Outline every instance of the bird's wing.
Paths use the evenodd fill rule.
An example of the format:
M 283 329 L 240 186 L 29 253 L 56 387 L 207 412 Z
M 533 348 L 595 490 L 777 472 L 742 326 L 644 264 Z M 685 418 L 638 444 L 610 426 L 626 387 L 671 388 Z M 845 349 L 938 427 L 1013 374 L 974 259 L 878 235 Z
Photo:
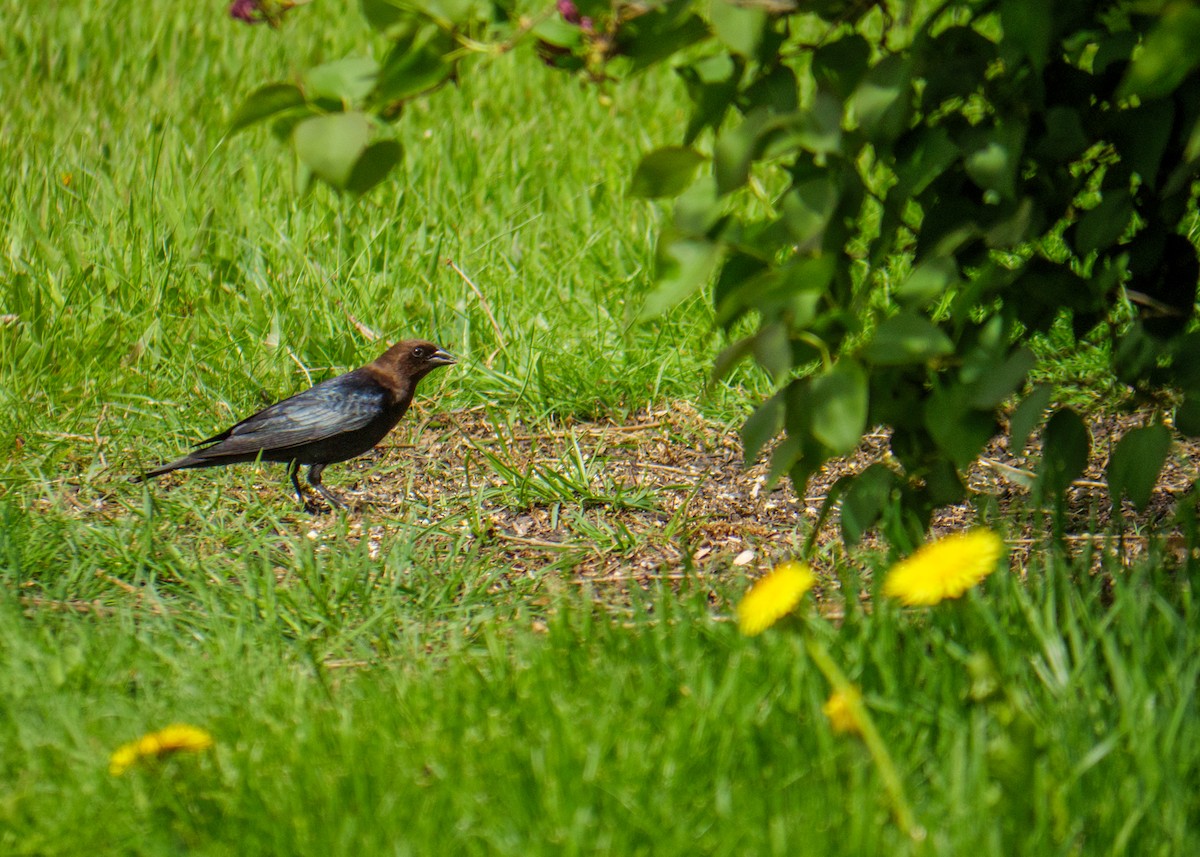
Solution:
M 372 380 L 349 373 L 321 383 L 290 398 L 277 403 L 249 417 L 227 430 L 204 441 L 200 445 L 213 444 L 195 454 L 235 455 L 269 449 L 289 449 L 361 429 L 384 412 L 387 406 L 387 392 Z

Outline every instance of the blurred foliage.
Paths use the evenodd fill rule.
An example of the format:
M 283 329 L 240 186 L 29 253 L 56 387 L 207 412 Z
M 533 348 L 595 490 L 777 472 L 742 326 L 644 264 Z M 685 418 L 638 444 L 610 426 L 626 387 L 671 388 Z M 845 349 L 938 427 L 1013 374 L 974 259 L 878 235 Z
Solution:
M 711 284 L 718 321 L 730 332 L 752 331 L 722 354 L 716 373 L 752 356 L 776 379 L 777 391 L 748 418 L 743 433 L 748 460 L 770 447 L 772 478 L 790 477 L 799 491 L 827 458 L 852 451 L 870 426 L 890 426 L 894 462 L 842 480 L 830 494 L 850 510 L 844 535 L 852 543 L 884 517 L 897 535 L 922 532 L 935 508 L 965 498 L 964 472 L 1008 420 L 1018 447 L 1046 418 L 1051 392 L 1028 381 L 1037 360 L 1027 338 L 1066 329 L 1070 347 L 1102 342 L 1127 405 L 1153 415 L 1115 444 L 1108 471 L 1111 495 L 1145 505 L 1171 445 L 1168 423 L 1191 436 L 1200 433 L 1200 334 L 1193 326 L 1200 266 L 1192 239 L 1200 148 L 1200 9 L 1188 2 L 946 0 L 937 5 L 833 0 L 672 0 L 665 2 L 566 0 L 531 16 L 500 0 L 362 0 L 362 14 L 391 47 L 381 61 L 355 56 L 312 68 L 299 81 L 270 83 L 250 94 L 233 118 L 235 130 L 266 121 L 297 156 L 302 187 L 314 178 L 354 195 L 368 192 L 403 160 L 386 129 L 406 103 L 456 79 L 469 57 L 496 56 L 531 43 L 547 65 L 610 87 L 656 63 L 669 62 L 685 82 L 692 104 L 683 140 L 648 153 L 632 174 L 632 194 L 674 201 L 673 218 L 659 235 L 657 282 L 644 307 L 648 316 Z M 1061 407 L 1046 420 L 1038 491 L 1051 502 L 1083 471 L 1092 443 L 1079 414 Z

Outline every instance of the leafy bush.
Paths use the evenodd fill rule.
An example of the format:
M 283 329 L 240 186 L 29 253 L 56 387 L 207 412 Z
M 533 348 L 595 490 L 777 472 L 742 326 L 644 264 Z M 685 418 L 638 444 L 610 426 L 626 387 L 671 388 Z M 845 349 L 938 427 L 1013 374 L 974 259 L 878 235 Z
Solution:
M 1071 349 L 1099 342 L 1127 404 L 1152 405 L 1152 423 L 1129 432 L 1116 445 L 1107 470 L 1111 495 L 1145 505 L 1170 447 L 1167 413 L 1185 434 L 1200 434 L 1200 332 L 1191 331 L 1200 266 L 1191 238 L 1200 138 L 1200 9 L 1187 2 L 943 2 L 935 6 L 828 0 L 727 0 L 633 3 L 565 0 L 531 18 L 488 0 L 362 0 L 364 17 L 392 46 L 382 61 L 353 57 L 313 68 L 297 83 L 270 83 L 252 94 L 234 116 L 235 129 L 270 119 L 278 137 L 292 146 L 304 173 L 345 192 L 364 193 L 384 178 L 402 155 L 385 128 L 407 102 L 455 79 L 469 56 L 496 56 L 531 41 L 548 66 L 609 84 L 668 60 L 685 82 L 693 106 L 683 140 L 648 153 L 631 178 L 634 195 L 674 199 L 673 218 L 659 236 L 657 286 L 646 302 L 652 314 L 709 285 L 719 323 L 739 337 L 718 360 L 717 375 L 751 355 L 777 380 L 778 391 L 749 417 L 743 430 L 747 458 L 756 457 L 774 438 L 771 474 L 790 477 L 800 490 L 826 459 L 853 450 L 869 426 L 890 426 L 895 468 L 878 464 L 836 485 L 847 541 L 856 541 L 888 508 L 903 509 L 900 530 L 920 531 L 936 507 L 965 497 L 963 473 L 1007 419 L 1013 448 L 1020 451 L 1044 416 L 1053 392 L 1027 380 L 1038 362 L 1028 338 L 1052 332 Z M 1089 433 L 1076 412 L 1060 407 L 1046 422 L 1039 488 L 1043 499 L 1058 495 L 1081 472 L 1089 454 Z

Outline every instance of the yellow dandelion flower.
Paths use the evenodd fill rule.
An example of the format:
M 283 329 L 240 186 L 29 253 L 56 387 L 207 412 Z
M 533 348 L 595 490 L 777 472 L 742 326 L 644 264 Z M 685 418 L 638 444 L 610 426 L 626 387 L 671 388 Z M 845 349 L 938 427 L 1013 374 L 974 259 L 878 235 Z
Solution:
M 803 596 L 815 583 L 816 577 L 807 564 L 790 560 L 779 565 L 770 573 L 755 583 L 743 598 L 737 607 L 739 629 L 744 635 L 753 636 L 760 634 L 784 616 L 793 610 Z
M 149 733 L 134 741 L 122 745 L 111 755 L 109 770 L 112 775 L 117 776 L 123 773 L 142 758 L 159 758 L 177 752 L 198 752 L 211 748 L 214 744 L 214 738 L 203 729 L 185 724 L 174 724 L 155 732 Z
M 996 533 L 986 529 L 977 529 L 944 537 L 920 548 L 911 556 L 893 566 L 884 583 L 883 594 L 899 599 L 906 606 L 923 606 L 934 605 L 947 598 L 958 598 L 994 571 L 1004 549 L 1003 541 Z
M 836 691 L 832 693 L 821 709 L 830 722 L 831 727 L 835 733 L 854 734 L 861 734 L 862 726 L 859 716 L 859 708 L 862 704 L 861 695 L 857 689 L 851 687 L 844 691 Z

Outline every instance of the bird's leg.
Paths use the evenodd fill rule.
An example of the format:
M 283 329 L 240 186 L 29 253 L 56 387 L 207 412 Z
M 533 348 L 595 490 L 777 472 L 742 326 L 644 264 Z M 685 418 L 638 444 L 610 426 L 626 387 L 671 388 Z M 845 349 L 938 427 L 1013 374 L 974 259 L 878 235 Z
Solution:
M 310 466 L 308 472 L 307 481 L 333 508 L 338 509 L 345 510 L 346 506 L 336 495 L 322 484 L 321 475 L 326 466 L 324 463 L 318 463 Z
M 287 465 L 288 475 L 295 489 L 300 504 L 307 510 L 309 505 L 305 499 L 301 485 L 298 478 L 298 474 L 300 466 L 298 461 L 293 460 Z

